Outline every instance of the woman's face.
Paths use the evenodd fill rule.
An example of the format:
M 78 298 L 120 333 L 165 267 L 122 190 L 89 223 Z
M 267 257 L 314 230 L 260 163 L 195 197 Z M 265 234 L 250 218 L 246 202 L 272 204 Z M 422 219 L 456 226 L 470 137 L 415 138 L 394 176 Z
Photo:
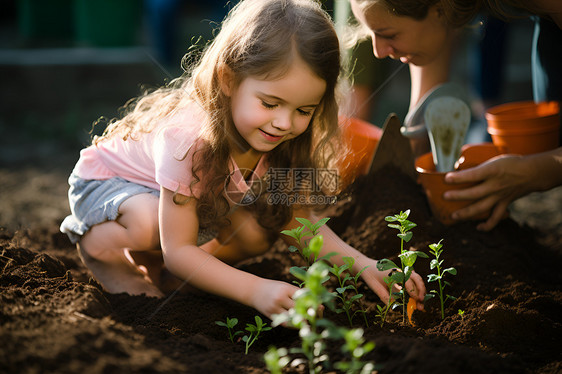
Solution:
M 387 57 L 420 66 L 428 64 L 446 49 L 447 40 L 452 37 L 452 30 L 446 26 L 436 6 L 431 6 L 425 19 L 419 21 L 407 16 L 398 16 L 394 14 L 378 2 L 366 8 L 360 6 L 358 0 L 351 0 L 351 6 L 353 13 L 358 21 L 369 30 L 372 39 L 374 55 L 378 58 L 383 58 Z

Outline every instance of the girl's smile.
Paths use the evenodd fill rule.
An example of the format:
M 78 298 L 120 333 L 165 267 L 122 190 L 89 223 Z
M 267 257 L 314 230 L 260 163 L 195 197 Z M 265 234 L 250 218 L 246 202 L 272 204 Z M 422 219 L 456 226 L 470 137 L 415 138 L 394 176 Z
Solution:
M 274 143 L 280 141 L 283 137 L 283 135 L 276 136 L 268 133 L 263 130 L 260 129 L 259 132 L 260 130 L 262 134 L 266 140 Z

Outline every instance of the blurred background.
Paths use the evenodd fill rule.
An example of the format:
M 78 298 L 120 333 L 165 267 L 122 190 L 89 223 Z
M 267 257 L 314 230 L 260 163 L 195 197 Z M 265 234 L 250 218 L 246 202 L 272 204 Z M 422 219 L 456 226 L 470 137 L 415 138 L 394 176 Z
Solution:
M 192 44 L 202 45 L 212 37 L 221 20 L 236 1 L 215 0 L 1 0 L 0 5 L 0 191 L 0 226 L 15 228 L 28 225 L 33 221 L 38 197 L 48 219 L 60 219 L 66 207 L 66 180 L 78 156 L 78 151 L 90 142 L 92 125 L 100 116 L 111 118 L 117 116 L 119 107 L 140 93 L 143 87 L 155 87 L 181 74 L 180 59 Z M 486 138 L 485 129 L 481 124 L 484 107 L 504 102 L 532 99 L 530 60 L 532 24 L 527 18 L 506 23 L 496 22 L 491 29 L 475 26 L 460 45 L 454 70 L 456 80 L 464 82 L 471 92 L 473 103 L 473 132 L 466 142 L 476 142 Z M 409 70 L 395 61 L 375 61 L 368 42 L 352 52 L 358 90 L 364 92 L 357 115 L 381 127 L 388 113 L 396 112 L 402 120 L 407 112 L 409 98 Z M 325 8 L 333 15 L 334 1 L 324 1 Z M 18 199 L 22 199 L 17 209 L 12 211 L 6 207 Z M 93 131 L 100 134 L 103 127 Z

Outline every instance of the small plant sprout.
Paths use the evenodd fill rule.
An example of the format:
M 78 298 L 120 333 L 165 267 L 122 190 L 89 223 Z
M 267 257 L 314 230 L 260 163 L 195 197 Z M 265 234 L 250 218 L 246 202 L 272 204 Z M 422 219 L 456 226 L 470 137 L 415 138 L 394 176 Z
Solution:
M 362 314 L 366 325 L 368 328 L 368 322 L 366 316 L 366 311 L 363 307 L 362 302 L 363 294 L 359 293 L 358 288 L 358 279 L 367 267 L 362 268 L 354 277 L 349 273 L 354 265 L 355 261 L 354 257 L 341 257 L 344 262 L 341 266 L 334 264 L 330 270 L 330 272 L 337 278 L 339 286 L 334 294 L 340 301 L 342 305 L 342 308 L 337 308 L 335 312 L 340 313 L 345 312 L 351 328 L 353 325 L 353 318 L 358 313 Z M 353 309 L 357 309 L 354 312 Z
M 383 306 L 382 306 L 378 304 L 376 305 L 377 309 L 375 318 L 381 328 L 384 324 L 385 323 L 387 314 L 390 309 L 391 309 L 392 305 L 392 298 L 389 298 L 388 303 Z M 392 277 L 385 277 L 384 280 L 386 284 L 387 282 L 389 293 L 389 295 L 392 295 L 392 288 L 395 283 L 391 278 Z
M 280 348 L 278 349 L 274 347 L 270 347 L 268 351 L 264 355 L 264 359 L 267 367 L 271 374 L 281 374 L 284 367 L 290 362 L 290 358 L 288 356 L 288 350 L 285 348 Z
M 410 241 L 413 235 L 410 230 L 418 225 L 408 220 L 410 210 L 405 211 L 393 216 L 389 216 L 385 217 L 385 221 L 389 222 L 388 227 L 397 229 L 400 232 L 396 235 L 401 239 L 400 252 L 399 256 L 401 262 L 401 266 L 397 266 L 393 261 L 387 259 L 383 259 L 377 262 L 377 269 L 381 271 L 392 270 L 389 275 L 391 284 L 399 284 L 400 290 L 392 294 L 398 300 L 393 306 L 402 306 L 402 311 L 403 323 L 405 323 L 407 302 L 406 282 L 410 279 L 411 274 L 414 269 L 414 264 L 418 257 L 429 258 L 425 253 L 417 251 L 404 249 L 404 243 Z M 400 269 L 402 271 L 394 271 Z
M 255 316 L 255 324 L 247 324 L 245 330 L 249 332 L 249 335 L 242 336 L 242 340 L 246 343 L 245 348 L 245 354 L 248 354 L 249 349 L 251 346 L 258 338 L 262 332 L 271 330 L 271 327 L 266 326 L 267 324 L 263 322 L 263 321 L 259 316 Z
M 234 338 L 238 335 L 244 333 L 241 331 L 234 331 L 234 327 L 238 324 L 238 319 L 236 318 L 230 318 L 226 317 L 226 322 L 220 321 L 215 321 L 215 324 L 220 325 L 218 326 L 226 327 L 228 330 L 230 342 L 234 343 Z
M 323 260 L 311 265 L 306 272 L 301 268 L 295 275 L 304 282 L 304 287 L 297 291 L 294 295 L 295 306 L 287 312 L 274 316 L 272 325 L 276 326 L 283 323 L 287 323 L 299 329 L 299 335 L 301 339 L 301 347 L 289 350 L 289 354 L 296 354 L 306 357 L 306 361 L 298 357 L 291 361 L 296 364 L 307 361 L 309 374 L 321 373 L 324 368 L 331 368 L 329 357 L 325 351 L 327 340 L 345 340 L 342 350 L 344 354 L 351 357 L 351 361 L 337 362 L 334 367 L 349 368 L 348 373 L 371 373 L 372 363 L 361 361 L 362 357 L 374 347 L 373 343 L 364 343 L 362 335 L 364 330 L 360 329 L 352 330 L 337 326 L 332 322 L 321 317 L 320 311 L 323 304 L 331 309 L 335 309 L 333 304 L 334 296 L 323 284 L 327 279 L 330 268 Z M 270 349 L 270 357 L 273 362 L 273 367 L 266 361 L 269 369 L 273 372 L 274 368 L 281 363 L 289 363 L 284 358 L 283 351 Z
M 465 311 L 461 309 L 458 309 L 458 314 L 461 318 L 461 320 L 464 320 L 464 317 Z
M 297 243 L 299 247 L 293 246 L 294 245 L 289 246 L 289 252 L 298 252 L 307 264 L 307 268 L 317 261 L 319 260 L 328 259 L 336 253 L 331 253 L 319 258 L 320 251 L 323 244 L 323 239 L 321 235 L 318 235 L 318 231 L 330 218 L 324 218 L 313 224 L 308 219 L 297 217 L 296 220 L 303 225 L 302 226 L 289 230 L 284 230 L 280 232 L 294 239 Z
M 335 368 L 348 374 L 356 373 L 363 374 L 372 373 L 375 368 L 373 363 L 362 361 L 362 358 L 368 353 L 373 350 L 375 346 L 375 342 L 365 342 L 362 329 L 350 329 L 348 330 L 342 331 L 345 343 L 341 348 L 342 352 L 351 356 L 351 361 L 345 362 L 338 362 L 335 364 Z
M 320 312 L 323 304 L 328 305 L 333 310 L 333 301 L 334 295 L 325 288 L 323 284 L 328 278 L 329 266 L 323 262 L 316 262 L 309 267 L 307 271 L 300 268 L 293 274 L 303 281 L 304 287 L 297 291 L 294 295 L 295 306 L 285 313 L 274 316 L 272 324 L 274 326 L 284 323 L 288 323 L 293 326 L 299 329 L 299 335 L 301 339 L 301 348 L 292 349 L 290 353 L 298 353 L 304 355 L 308 363 L 309 373 L 317 373 L 321 371 L 323 363 L 328 360 L 328 356 L 324 352 L 326 346 L 322 336 L 322 331 L 321 327 L 331 323 L 327 320 L 321 319 Z
M 428 282 L 433 282 L 437 281 L 438 285 L 438 290 L 430 290 L 430 294 L 426 295 L 426 299 L 429 299 L 437 295 L 440 301 L 441 317 L 444 320 L 444 304 L 448 299 L 455 300 L 456 298 L 443 292 L 446 286 L 450 286 L 450 283 L 444 280 L 443 278 L 446 273 L 453 275 L 457 274 L 456 269 L 452 267 L 443 269 L 442 266 L 444 260 L 440 259 L 440 256 L 443 251 L 442 248 L 441 240 L 437 243 L 429 244 L 430 252 L 435 258 L 430 261 L 430 269 L 436 269 L 438 274 L 428 274 Z

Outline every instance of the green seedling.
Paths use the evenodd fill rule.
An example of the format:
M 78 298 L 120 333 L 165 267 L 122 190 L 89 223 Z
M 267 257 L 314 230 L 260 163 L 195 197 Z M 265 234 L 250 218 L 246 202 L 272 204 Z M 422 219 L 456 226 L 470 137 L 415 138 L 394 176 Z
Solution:
M 392 305 L 392 298 L 389 298 L 389 299 L 386 305 L 382 306 L 378 304 L 376 305 L 377 309 L 375 318 L 381 328 L 384 324 L 385 323 L 388 311 L 391 309 Z M 388 287 L 389 295 L 393 294 L 392 293 L 392 288 L 394 284 L 394 283 L 390 277 L 385 277 L 384 280 Z
M 461 320 L 464 320 L 464 317 L 465 311 L 461 309 L 458 309 L 458 314 L 461 318 Z
M 348 329 L 350 330 L 341 331 L 343 335 L 345 342 L 341 349 L 343 353 L 351 356 L 351 361 L 347 362 L 339 362 L 335 364 L 335 368 L 348 374 L 352 374 L 356 373 L 363 374 L 372 373 L 375 368 L 373 362 L 366 362 L 362 360 L 365 355 L 374 349 L 376 343 L 370 342 L 365 342 L 362 329 Z
M 294 307 L 284 313 L 273 316 L 272 326 L 285 324 L 299 329 L 299 335 L 301 339 L 301 346 L 290 349 L 270 347 L 264 358 L 269 370 L 273 373 L 281 373 L 284 366 L 290 362 L 294 365 L 307 362 L 309 374 L 319 373 L 324 369 L 332 369 L 329 357 L 326 351 L 326 340 L 340 341 L 345 340 L 342 350 L 347 356 L 351 356 L 351 361 L 337 362 L 334 367 L 347 368 L 349 373 L 363 373 L 372 372 L 373 363 L 362 361 L 363 356 L 374 348 L 374 343 L 365 343 L 363 339 L 363 330 L 359 329 L 353 330 L 337 326 L 328 319 L 323 318 L 322 308 L 326 307 L 335 312 L 334 300 L 336 296 L 324 286 L 325 282 L 330 279 L 329 272 L 334 271 L 339 275 L 339 279 L 345 280 L 340 286 L 352 280 L 343 275 L 344 271 L 351 269 L 354 263 L 353 259 L 344 259 L 344 266 L 331 268 L 323 259 L 318 259 L 306 269 L 298 267 L 291 268 L 291 273 L 302 282 L 303 287 L 293 294 Z M 313 228 L 307 220 L 298 220 L 305 226 L 291 231 L 290 235 L 301 244 L 304 230 L 308 230 L 310 234 L 317 234 L 317 228 L 328 220 L 321 221 Z M 322 246 L 322 239 L 319 239 L 318 245 Z M 289 355 L 298 355 L 293 360 Z M 361 272 L 356 278 L 351 277 L 356 281 Z
M 430 261 L 430 269 L 436 269 L 438 274 L 428 274 L 428 282 L 433 282 L 437 281 L 438 285 L 438 290 L 430 290 L 430 294 L 426 295 L 426 299 L 429 299 L 438 296 L 440 301 L 441 317 L 444 320 L 444 304 L 448 299 L 455 300 L 456 298 L 443 292 L 446 286 L 451 286 L 449 282 L 445 281 L 443 278 L 446 273 L 453 275 L 457 274 L 456 268 L 452 267 L 444 269 L 442 267 L 444 260 L 440 259 L 440 256 L 443 252 L 441 240 L 437 243 L 429 244 L 430 252 L 435 258 Z
M 268 331 L 273 328 L 266 326 L 267 324 L 263 322 L 263 321 L 259 316 L 255 316 L 255 325 L 247 323 L 245 330 L 249 332 L 249 335 L 242 336 L 242 339 L 245 343 L 245 354 L 248 354 L 249 349 L 255 342 L 258 338 L 262 332 Z
M 353 318 L 358 313 L 362 314 L 366 325 L 368 328 L 368 322 L 366 316 L 366 311 L 363 307 L 362 299 L 364 295 L 358 292 L 358 280 L 361 275 L 367 268 L 366 266 L 358 272 L 355 276 L 351 276 L 350 272 L 355 262 L 355 259 L 351 257 L 341 257 L 344 262 L 341 266 L 334 264 L 329 271 L 337 278 L 339 286 L 334 294 L 340 301 L 342 308 L 337 308 L 335 312 L 340 313 L 345 312 L 351 328 L 353 325 Z
M 288 350 L 285 348 L 276 348 L 272 346 L 264 355 L 264 359 L 267 367 L 271 374 L 281 374 L 284 367 L 290 362 L 290 358 L 288 356 Z
M 290 349 L 288 353 L 304 356 L 306 360 L 299 358 L 292 360 L 293 364 L 308 363 L 309 374 L 319 373 L 325 368 L 330 368 L 330 361 L 326 349 L 326 340 L 338 341 L 343 339 L 346 343 L 341 350 L 351 356 L 351 362 L 339 362 L 334 365 L 338 367 L 348 367 L 350 372 L 361 372 L 360 368 L 371 368 L 373 363 L 361 361 L 362 357 L 372 349 L 372 343 L 364 343 L 362 336 L 363 330 L 359 329 L 353 330 L 337 326 L 332 322 L 322 317 L 321 311 L 323 304 L 334 311 L 334 294 L 323 285 L 328 277 L 330 268 L 324 261 L 314 263 L 307 271 L 300 269 L 295 275 L 304 282 L 304 287 L 294 294 L 295 306 L 285 313 L 273 316 L 273 326 L 286 323 L 299 329 L 299 335 L 301 339 L 301 347 Z M 287 355 L 283 355 L 281 351 L 273 348 L 271 354 L 273 365 L 267 367 L 272 371 L 281 363 L 286 363 L 290 362 Z
M 238 324 L 238 319 L 236 318 L 231 318 L 233 319 L 226 317 L 226 322 L 220 321 L 215 321 L 215 324 L 220 325 L 218 326 L 226 327 L 228 330 L 230 342 L 234 343 L 234 338 L 238 335 L 244 333 L 241 331 L 234 331 L 234 327 Z
M 418 225 L 408 220 L 410 209 L 395 215 L 385 217 L 385 221 L 389 222 L 388 227 L 399 230 L 398 236 L 401 241 L 399 258 L 402 266 L 397 265 L 392 261 L 387 259 L 383 259 L 377 262 L 377 269 L 381 271 L 391 270 L 388 277 L 390 279 L 387 283 L 391 289 L 394 284 L 400 285 L 400 290 L 391 294 L 397 300 L 392 307 L 402 306 L 402 311 L 403 323 L 405 323 L 407 312 L 406 308 L 407 304 L 407 297 L 406 284 L 409 279 L 414 268 L 414 264 L 418 257 L 427 258 L 429 257 L 423 252 L 408 250 L 404 250 L 404 244 L 410 241 L 413 235 L 411 230 Z M 394 271 L 399 269 L 402 271 Z
M 307 264 L 305 270 L 314 263 L 320 260 L 327 260 L 336 253 L 330 253 L 320 258 L 319 257 L 323 242 L 322 236 L 318 234 L 319 228 L 328 222 L 329 218 L 324 218 L 313 224 L 308 219 L 297 217 L 296 220 L 303 225 L 302 226 L 289 230 L 284 230 L 280 232 L 294 239 L 297 243 L 298 247 L 293 245 L 289 246 L 289 251 L 300 254 Z

